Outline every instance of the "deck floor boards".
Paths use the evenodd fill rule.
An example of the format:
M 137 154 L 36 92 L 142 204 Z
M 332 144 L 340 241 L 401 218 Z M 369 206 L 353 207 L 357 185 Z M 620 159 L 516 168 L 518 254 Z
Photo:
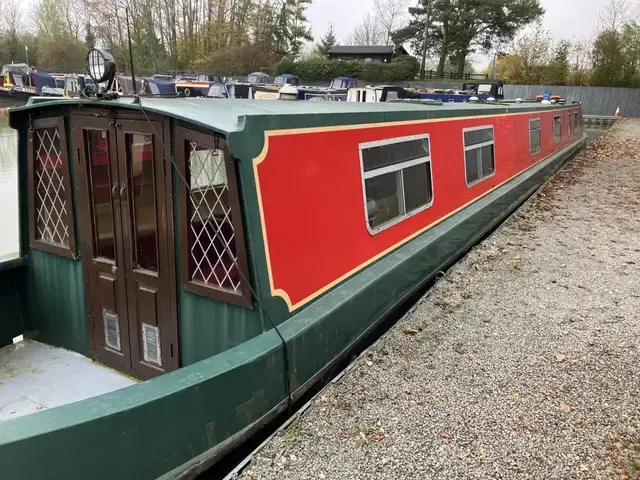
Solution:
M 6 420 L 90 398 L 135 384 L 136 380 L 95 362 L 77 353 L 31 340 L 24 340 L 18 343 L 0 349 L 0 421 Z

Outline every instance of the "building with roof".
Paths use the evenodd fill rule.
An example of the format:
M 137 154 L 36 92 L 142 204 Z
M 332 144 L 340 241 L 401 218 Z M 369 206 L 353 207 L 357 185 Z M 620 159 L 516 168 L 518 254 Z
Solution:
M 367 46 L 356 46 L 336 45 L 327 52 L 329 59 L 338 60 L 358 60 L 388 63 L 398 56 L 407 55 L 409 54 L 402 45 L 396 46 L 391 45 Z

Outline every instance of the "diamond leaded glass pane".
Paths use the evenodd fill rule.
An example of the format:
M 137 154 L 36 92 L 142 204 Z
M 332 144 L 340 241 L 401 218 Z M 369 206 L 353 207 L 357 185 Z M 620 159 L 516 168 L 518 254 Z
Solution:
M 237 263 L 238 259 L 231 209 L 229 199 L 229 187 L 223 150 L 219 148 L 212 148 L 193 141 L 186 141 L 188 180 L 189 191 L 188 197 L 189 271 L 190 280 L 196 281 L 232 292 L 239 292 L 241 284 Z
M 69 227 L 67 223 L 70 206 L 67 201 L 63 164 L 64 158 L 61 151 L 59 133 L 57 128 L 34 130 L 35 194 L 35 238 L 51 244 L 69 247 Z

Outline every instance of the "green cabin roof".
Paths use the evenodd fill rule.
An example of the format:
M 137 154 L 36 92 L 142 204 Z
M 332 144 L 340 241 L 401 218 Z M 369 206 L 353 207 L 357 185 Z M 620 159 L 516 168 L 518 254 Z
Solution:
M 564 107 L 527 103 L 515 103 L 491 105 L 485 104 L 455 103 L 431 104 L 412 102 L 386 102 L 382 103 L 252 100 L 243 100 L 239 99 L 227 100 L 200 98 L 191 99 L 181 98 L 155 98 L 141 97 L 141 104 L 145 111 L 161 114 L 209 128 L 226 135 L 244 130 L 247 120 L 254 117 L 265 129 L 283 129 L 318 126 L 410 120 L 429 118 L 510 113 L 517 111 L 546 110 Z M 134 103 L 132 98 L 123 98 L 115 100 L 73 99 L 63 98 L 33 97 L 26 106 L 10 109 L 10 122 L 12 127 L 17 128 L 23 113 L 54 106 L 88 106 L 92 107 L 105 106 L 140 110 L 140 104 Z

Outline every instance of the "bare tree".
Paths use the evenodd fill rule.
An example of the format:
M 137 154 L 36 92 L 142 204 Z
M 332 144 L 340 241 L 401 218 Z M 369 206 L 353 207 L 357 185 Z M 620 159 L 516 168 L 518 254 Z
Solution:
M 632 8 L 629 0 L 608 0 L 608 1 L 598 15 L 598 22 L 601 29 L 606 30 L 617 31 L 625 23 L 629 20 L 632 14 Z
M 374 0 L 373 7 L 379 26 L 383 30 L 385 38 L 385 45 L 391 44 L 391 40 L 392 32 L 405 26 L 408 10 L 409 0 Z
M 0 5 L 0 31 L 5 30 L 6 32 L 15 34 L 20 28 L 22 21 L 22 14 L 20 2 L 19 0 L 9 0 Z
M 350 35 L 347 38 L 347 43 L 353 45 L 358 45 L 362 46 L 369 45 L 378 45 L 382 43 L 384 39 L 384 32 L 380 25 L 375 17 L 368 13 L 363 18 L 354 28 Z

